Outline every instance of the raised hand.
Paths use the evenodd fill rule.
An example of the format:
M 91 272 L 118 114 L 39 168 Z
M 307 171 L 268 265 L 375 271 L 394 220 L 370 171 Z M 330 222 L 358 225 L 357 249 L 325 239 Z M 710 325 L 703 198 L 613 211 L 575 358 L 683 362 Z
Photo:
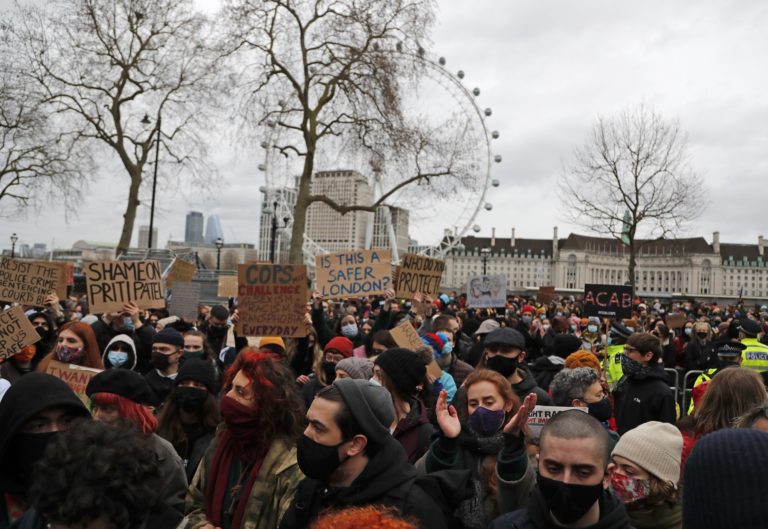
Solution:
M 447 404 L 447 392 L 443 389 L 439 395 L 435 409 L 437 422 L 444 436 L 448 438 L 454 438 L 458 437 L 461 431 L 461 425 L 455 407 Z
M 513 435 L 518 435 L 528 420 L 531 411 L 535 408 L 537 401 L 537 395 L 534 393 L 530 393 L 525 398 L 517 413 L 512 417 L 504 427 L 503 433 Z

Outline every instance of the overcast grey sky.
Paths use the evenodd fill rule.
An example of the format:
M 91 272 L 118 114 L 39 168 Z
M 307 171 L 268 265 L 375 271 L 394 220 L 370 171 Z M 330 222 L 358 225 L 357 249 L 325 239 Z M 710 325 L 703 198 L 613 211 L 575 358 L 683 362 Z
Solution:
M 611 115 L 643 102 L 669 118 L 677 118 L 688 133 L 691 164 L 709 190 L 711 203 L 687 235 L 704 235 L 709 241 L 713 230 L 720 230 L 722 241 L 756 243 L 758 234 L 768 235 L 764 218 L 768 199 L 768 36 L 768 3 L 763 0 L 705 0 L 698 2 L 599 0 L 440 0 L 431 50 L 446 57 L 449 70 L 465 70 L 467 86 L 481 88 L 480 106 L 494 109 L 489 126 L 502 134 L 494 149 L 505 161 L 493 168 L 502 185 L 492 193 L 493 211 L 481 213 L 477 221 L 486 236 L 495 225 L 498 236 L 507 236 L 514 226 L 518 237 L 551 237 L 553 226 L 558 225 L 561 237 L 579 230 L 563 221 L 554 187 L 563 165 L 584 141 L 597 115 Z M 214 160 L 225 180 L 214 188 L 213 196 L 199 197 L 191 190 L 161 190 L 155 222 L 160 228 L 160 241 L 183 238 L 185 213 L 190 209 L 219 214 L 227 241 L 257 243 L 260 157 L 243 148 L 236 152 L 218 151 Z M 116 167 L 105 164 L 85 194 L 76 216 L 65 224 L 63 211 L 55 203 L 19 219 L 3 219 L 0 247 L 9 247 L 8 235 L 15 230 L 23 243 L 44 242 L 66 248 L 78 238 L 115 243 L 119 236 L 127 179 Z M 137 224 L 148 223 L 148 207 L 140 210 Z M 207 11 L 215 9 L 217 0 L 199 1 Z M 453 220 L 448 213 L 435 223 L 449 227 Z M 434 242 L 418 232 L 410 235 L 423 243 Z M 0 7 L 8 7 L 10 0 L 0 0 Z

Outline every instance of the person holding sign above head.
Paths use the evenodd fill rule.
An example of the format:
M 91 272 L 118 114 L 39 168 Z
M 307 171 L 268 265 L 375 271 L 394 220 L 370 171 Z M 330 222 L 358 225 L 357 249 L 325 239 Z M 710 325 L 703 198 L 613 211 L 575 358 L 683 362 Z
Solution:
M 238 317 L 237 313 L 233 314 L 231 319 L 229 310 L 224 305 L 217 305 L 212 307 L 206 321 L 200 330 L 206 334 L 206 341 L 215 355 L 220 356 L 229 352 L 230 347 L 227 346 L 229 331 L 233 332 L 235 345 L 233 353 L 238 352 L 247 345 L 247 339 L 244 337 L 239 337 L 234 334 L 233 326 Z M 236 354 L 229 354 L 233 359 Z M 230 364 L 225 363 L 225 367 Z
M 41 360 L 37 368 L 37 372 L 47 372 L 52 360 L 67 364 L 72 364 L 97 369 L 104 369 L 99 348 L 93 331 L 90 325 L 79 322 L 71 322 L 62 326 L 58 333 L 57 344 L 54 350 Z
M 135 302 L 125 303 L 122 311 L 103 314 L 92 326 L 101 352 L 105 352 L 108 344 L 114 337 L 120 334 L 126 334 L 132 339 L 137 351 L 137 365 L 136 370 L 143 374 L 151 370 L 150 357 L 153 337 L 156 329 L 148 325 L 144 325 L 140 318 L 142 311 Z
M 522 406 L 507 380 L 498 373 L 487 369 L 479 369 L 466 378 L 467 404 L 458 411 L 448 404 L 446 391 L 442 391 L 437 402 L 435 412 L 441 435 L 431 446 L 422 466 L 427 471 L 467 469 L 470 473 L 474 494 L 457 506 L 464 528 L 484 529 L 497 516 L 526 505 L 528 496 L 534 483 L 534 473 L 528 462 L 524 432 L 529 413 L 536 406 L 536 394 L 528 396 Z
M 501 516 L 490 525 L 488 529 L 548 529 L 562 527 L 584 529 L 633 529 L 624 505 L 608 492 L 612 467 L 609 463 L 608 434 L 594 417 L 577 410 L 568 410 L 555 416 L 542 429 L 539 443 L 540 447 L 536 484 L 529 498 L 527 507 Z
M 151 390 L 150 405 L 157 407 L 161 405 L 171 391 L 179 368 L 180 359 L 183 353 L 184 341 L 183 335 L 175 329 L 168 327 L 155 334 L 152 344 L 152 354 L 151 361 L 154 369 L 144 376 Z
M 288 509 L 302 476 L 297 460 L 296 441 L 303 427 L 303 407 L 291 370 L 272 353 L 245 348 L 236 359 L 228 373 L 220 408 L 224 422 L 205 454 L 190 485 L 187 497 L 188 529 L 195 529 L 275 529 L 280 519 Z
M 621 359 L 622 370 L 624 375 L 617 385 L 614 391 L 616 423 L 620 436 L 639 425 L 652 420 L 675 424 L 676 414 L 674 395 L 667 382 L 667 375 L 660 361 L 662 351 L 660 339 L 649 333 L 634 333 L 627 340 Z
M 478 367 L 490 369 L 499 373 L 510 382 L 515 392 L 521 400 L 531 393 L 536 393 L 540 405 L 551 405 L 551 400 L 548 394 L 537 386 L 534 376 L 523 363 L 526 357 L 524 336 L 518 331 L 510 328 L 500 328 L 490 332 L 484 341 L 484 352 Z

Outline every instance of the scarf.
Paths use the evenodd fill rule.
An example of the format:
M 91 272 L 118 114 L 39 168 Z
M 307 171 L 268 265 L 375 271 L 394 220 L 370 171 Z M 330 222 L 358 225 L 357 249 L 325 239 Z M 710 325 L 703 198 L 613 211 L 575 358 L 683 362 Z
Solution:
M 205 494 L 205 511 L 208 522 L 217 527 L 221 527 L 225 514 L 224 501 L 229 492 L 230 502 L 236 499 L 237 503 L 230 525 L 231 529 L 236 529 L 240 527 L 251 490 L 258 476 L 259 471 L 269 447 L 265 447 L 253 452 L 252 460 L 244 460 L 235 454 L 238 450 L 236 440 L 227 427 L 226 427 L 221 433 L 210 467 L 214 473 L 207 479 Z M 234 487 L 228 490 L 229 486 L 229 475 L 234 464 L 239 461 L 241 465 L 240 477 Z M 249 473 L 244 486 L 242 484 L 245 472 Z M 252 465 L 248 471 L 248 465 Z

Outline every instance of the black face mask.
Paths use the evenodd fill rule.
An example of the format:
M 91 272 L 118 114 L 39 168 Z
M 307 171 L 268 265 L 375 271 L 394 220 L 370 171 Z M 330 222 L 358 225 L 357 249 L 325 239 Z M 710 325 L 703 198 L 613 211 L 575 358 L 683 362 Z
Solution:
M 215 337 L 222 337 L 226 335 L 229 326 L 210 325 L 208 328 L 208 335 Z
M 544 477 L 540 473 L 537 478 L 537 487 L 541 493 L 547 506 L 558 523 L 565 524 L 572 524 L 585 515 L 600 497 L 603 490 L 602 481 L 595 485 L 586 485 L 570 484 Z
M 182 387 L 180 386 L 175 388 L 174 393 L 174 399 L 177 405 L 183 410 L 187 412 L 196 412 L 201 411 L 206 401 L 208 393 L 207 390 L 194 387 Z
M 326 380 L 326 384 L 332 384 L 336 377 L 336 363 L 325 361 L 323 361 L 321 366 Z
M 327 482 L 331 475 L 342 462 L 339 457 L 338 452 L 338 447 L 342 445 L 345 441 L 333 446 L 328 446 L 317 443 L 305 435 L 302 435 L 297 442 L 297 459 L 300 470 L 309 478 Z
M 25 494 L 32 481 L 32 471 L 34 464 L 38 462 L 43 456 L 46 448 L 49 442 L 54 439 L 59 432 L 34 433 L 17 433 L 14 437 L 10 448 L 8 461 L 12 461 L 15 468 L 16 479 L 13 485 L 16 490 L 8 492 L 20 493 Z
M 45 329 L 45 328 L 41 326 L 36 326 L 38 327 L 35 327 L 37 332 L 40 337 L 41 340 L 44 341 L 48 340 L 52 335 L 52 333 L 49 329 Z
M 701 340 L 703 341 L 707 339 L 708 335 L 708 333 L 697 333 L 697 337 Z
M 605 422 L 609 420 L 611 416 L 611 405 L 609 399 L 605 397 L 597 402 L 588 404 L 588 413 L 601 422 Z
M 153 366 L 157 369 L 161 371 L 167 369 L 170 365 L 169 355 L 164 354 L 159 352 L 152 352 L 150 361 Z
M 519 364 L 519 357 L 513 358 L 509 358 L 498 354 L 494 356 L 486 358 L 486 366 L 487 368 L 497 372 L 506 378 L 508 378 L 516 372 Z

